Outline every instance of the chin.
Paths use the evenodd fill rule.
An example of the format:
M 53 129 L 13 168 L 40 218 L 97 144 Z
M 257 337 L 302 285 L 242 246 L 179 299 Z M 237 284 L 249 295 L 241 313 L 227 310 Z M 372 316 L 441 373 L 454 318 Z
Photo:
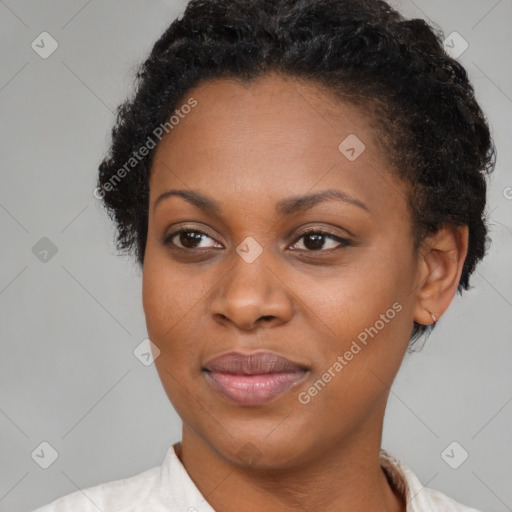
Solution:
M 207 445 L 229 463 L 246 469 L 273 470 L 288 469 L 307 462 L 314 451 L 314 441 L 304 436 L 305 425 L 299 426 L 293 421 L 292 431 L 288 426 L 280 430 L 279 423 L 282 418 L 278 421 L 264 422 L 252 421 L 248 424 L 232 422 L 226 423 L 226 429 L 219 427 L 220 431 L 213 431 L 207 426 L 203 435 L 200 428 L 195 430 Z

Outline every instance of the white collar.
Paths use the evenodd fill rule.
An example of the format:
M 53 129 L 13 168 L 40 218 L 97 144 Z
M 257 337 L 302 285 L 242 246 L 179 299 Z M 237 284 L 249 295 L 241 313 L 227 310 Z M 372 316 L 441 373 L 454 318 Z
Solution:
M 458 503 L 440 492 L 423 486 L 411 469 L 400 460 L 384 450 L 381 450 L 380 455 L 381 464 L 392 484 L 406 501 L 407 512 L 439 512 L 443 511 L 464 512 L 479 512 L 474 509 L 468 508 Z M 198 489 L 192 480 L 176 454 L 175 449 L 176 444 L 170 447 L 160 468 L 160 480 L 157 495 L 166 494 L 155 503 L 149 503 L 144 508 L 144 512 L 158 512 L 158 505 L 163 506 L 172 502 L 189 508 L 182 509 L 188 512 L 215 512 Z M 160 508 L 167 511 L 173 509 L 165 508 Z

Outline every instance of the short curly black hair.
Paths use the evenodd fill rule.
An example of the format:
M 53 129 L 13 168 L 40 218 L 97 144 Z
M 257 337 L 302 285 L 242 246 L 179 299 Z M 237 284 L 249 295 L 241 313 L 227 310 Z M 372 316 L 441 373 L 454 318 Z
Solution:
M 409 199 L 417 249 L 426 235 L 447 224 L 469 226 L 469 246 L 458 288 L 459 292 L 469 287 L 469 277 L 484 254 L 487 230 L 485 217 L 486 177 L 494 168 L 495 149 L 485 117 L 475 98 L 466 70 L 443 50 L 443 35 L 421 19 L 406 19 L 382 0 L 191 0 L 181 18 L 174 20 L 153 47 L 147 59 L 139 68 L 133 96 L 118 107 L 110 150 L 100 165 L 96 195 L 102 199 L 117 228 L 117 249 L 134 254 L 139 264 L 143 265 L 148 225 L 149 179 L 158 127 L 166 126 L 188 91 L 201 82 L 217 78 L 232 78 L 246 82 L 270 72 L 275 72 L 324 87 L 370 113 L 378 128 L 383 152 L 411 191 Z M 415 323 L 412 337 L 422 333 L 425 327 Z

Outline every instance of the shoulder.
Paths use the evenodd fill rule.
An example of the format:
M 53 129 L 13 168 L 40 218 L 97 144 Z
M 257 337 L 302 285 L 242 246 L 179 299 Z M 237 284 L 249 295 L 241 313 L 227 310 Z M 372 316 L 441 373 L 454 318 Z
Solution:
M 188 510 L 198 512 L 214 512 L 214 511 L 192 481 L 175 452 L 176 445 L 172 445 L 168 450 L 160 466 L 156 466 L 131 477 L 107 482 L 70 493 L 32 512 L 182 512 Z
M 473 508 L 468 507 L 454 500 L 437 490 L 428 488 L 424 488 L 423 491 L 426 495 L 431 505 L 431 510 L 437 510 L 445 512 L 480 512 Z
M 111 481 L 79 490 L 59 498 L 54 501 L 35 510 L 32 512 L 96 512 L 100 510 L 104 512 L 127 512 L 131 510 L 136 510 L 137 505 L 141 503 L 151 491 L 160 476 L 160 468 L 156 466 L 131 477 Z
M 437 490 L 424 487 L 410 468 L 400 460 L 384 450 L 381 450 L 380 462 L 391 484 L 395 489 L 404 499 L 407 507 L 406 512 L 479 512 L 478 510 L 466 506 L 456 501 Z

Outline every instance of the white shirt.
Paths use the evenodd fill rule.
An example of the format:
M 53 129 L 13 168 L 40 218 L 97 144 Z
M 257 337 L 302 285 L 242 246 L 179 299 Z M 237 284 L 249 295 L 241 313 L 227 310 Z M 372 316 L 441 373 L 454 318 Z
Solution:
M 68 494 L 32 512 L 117 512 L 215 512 L 195 485 L 177 456 L 173 445 L 169 448 L 161 465 L 152 468 L 128 478 L 111 481 Z M 466 507 L 435 490 L 423 487 L 413 472 L 405 464 L 385 451 L 381 450 L 381 465 L 398 492 L 405 498 L 407 505 L 407 512 L 479 512 L 474 509 Z

